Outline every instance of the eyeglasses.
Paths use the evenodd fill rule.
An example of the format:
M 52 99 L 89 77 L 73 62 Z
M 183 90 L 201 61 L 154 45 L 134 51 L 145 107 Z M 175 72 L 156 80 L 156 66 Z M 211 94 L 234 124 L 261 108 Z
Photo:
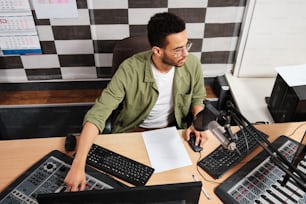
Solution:
M 192 46 L 192 42 L 190 41 L 188 41 L 185 47 L 183 47 L 177 48 L 173 50 L 174 57 L 180 57 L 185 50 L 188 52 L 189 52 L 189 51 Z

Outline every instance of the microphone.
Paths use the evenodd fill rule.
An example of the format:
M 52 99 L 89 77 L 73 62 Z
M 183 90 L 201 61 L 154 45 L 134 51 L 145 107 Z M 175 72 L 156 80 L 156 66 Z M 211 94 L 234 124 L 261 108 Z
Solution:
M 232 151 L 237 150 L 238 154 L 239 152 L 239 151 L 236 147 L 236 143 L 232 142 L 227 138 L 225 129 L 221 126 L 215 121 L 212 121 L 208 123 L 208 128 L 212 133 L 219 141 L 224 148 L 229 150 Z
M 204 131 L 208 129 L 208 124 L 211 120 L 217 118 L 218 120 L 221 116 L 222 115 L 209 101 L 205 100 L 204 102 L 205 106 L 205 108 L 196 115 L 192 123 L 196 130 L 200 131 Z

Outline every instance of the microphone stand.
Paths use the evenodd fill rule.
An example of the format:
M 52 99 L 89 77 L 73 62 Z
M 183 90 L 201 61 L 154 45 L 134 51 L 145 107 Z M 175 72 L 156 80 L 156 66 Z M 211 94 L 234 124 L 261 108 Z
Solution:
M 229 140 L 229 142 L 230 142 L 228 146 L 229 146 L 228 149 L 232 151 L 235 149 L 239 156 L 241 156 L 241 152 L 239 150 L 236 146 L 236 143 L 235 143 L 238 139 L 238 137 L 234 134 L 233 133 L 231 129 L 231 115 L 226 113 L 222 113 L 221 116 L 222 120 L 224 121 L 224 125 L 225 135 Z
M 247 127 L 248 126 L 252 127 L 256 132 L 258 130 L 236 109 L 232 103 L 232 102 L 228 101 L 227 106 L 229 108 L 228 112 L 235 120 L 235 121 L 239 123 L 236 125 L 241 125 L 249 134 L 254 136 L 254 138 L 259 145 L 268 153 L 270 157 L 272 162 L 283 171 L 298 184 L 300 188 L 306 191 L 306 174 L 304 174 L 298 169 L 290 162 L 274 147 L 272 143 L 269 142 L 269 140 L 260 134 L 258 134 L 260 138 L 256 138 L 258 137 L 252 133 Z M 267 144 L 267 148 L 263 143 L 263 142 Z

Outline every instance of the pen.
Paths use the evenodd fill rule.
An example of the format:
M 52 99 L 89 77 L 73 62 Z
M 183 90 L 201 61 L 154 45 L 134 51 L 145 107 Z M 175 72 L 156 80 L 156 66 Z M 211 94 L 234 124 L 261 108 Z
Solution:
M 211 198 L 207 191 L 205 189 L 203 185 L 202 184 L 202 188 L 201 189 L 204 194 L 209 201 Z M 194 180 L 195 181 L 199 181 L 197 177 L 196 176 L 192 174 L 192 176 Z

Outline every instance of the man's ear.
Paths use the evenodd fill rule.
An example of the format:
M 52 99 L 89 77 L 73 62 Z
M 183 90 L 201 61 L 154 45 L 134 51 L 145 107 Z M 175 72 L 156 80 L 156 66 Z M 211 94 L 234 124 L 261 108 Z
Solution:
M 160 56 L 162 51 L 161 48 L 157 47 L 158 46 L 153 46 L 152 49 L 152 51 L 155 55 Z

